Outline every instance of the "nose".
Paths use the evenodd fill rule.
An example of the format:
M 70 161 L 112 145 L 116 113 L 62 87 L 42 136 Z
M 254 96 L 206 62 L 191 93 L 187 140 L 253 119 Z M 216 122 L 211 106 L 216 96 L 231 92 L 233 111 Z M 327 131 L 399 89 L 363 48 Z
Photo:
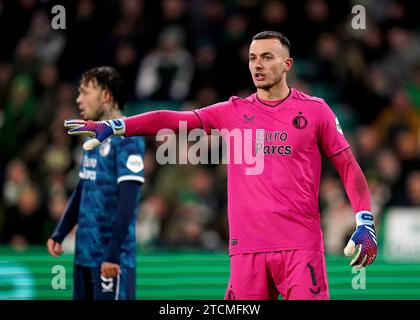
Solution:
M 79 94 L 76 100 L 76 103 L 79 104 L 81 103 L 81 97 Z
M 261 59 L 257 58 L 256 58 L 254 62 L 254 69 L 258 71 L 262 69 Z

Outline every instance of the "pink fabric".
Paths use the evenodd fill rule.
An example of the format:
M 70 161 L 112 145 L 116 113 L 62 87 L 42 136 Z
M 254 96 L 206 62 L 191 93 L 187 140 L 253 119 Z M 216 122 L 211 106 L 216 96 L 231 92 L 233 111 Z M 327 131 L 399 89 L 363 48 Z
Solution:
M 231 257 L 230 277 L 225 296 L 225 300 L 278 300 L 279 294 L 286 300 L 329 300 L 329 292 L 326 268 L 324 256 L 322 252 L 314 250 L 289 250 L 284 251 L 261 253 L 237 255 Z
M 335 115 L 324 100 L 306 95 L 292 88 L 290 94 L 286 99 L 264 103 L 254 94 L 245 99 L 233 97 L 228 101 L 190 112 L 160 111 L 149 112 L 125 119 L 127 136 L 138 135 L 155 135 L 160 129 L 167 128 L 178 131 L 180 121 L 187 121 L 188 130 L 203 127 L 208 133 L 212 128 L 244 131 L 248 129 L 252 130 L 251 147 L 254 153 L 262 131 L 256 131 L 264 128 L 263 139 L 265 149 L 259 149 L 259 153 L 264 153 L 264 171 L 258 175 L 247 175 L 246 170 L 253 166 L 243 162 L 239 164 L 232 163 L 228 165 L 228 212 L 230 236 L 230 255 L 281 250 L 300 249 L 323 250 L 323 244 L 318 203 L 319 185 L 321 173 L 321 151 L 331 158 L 343 179 L 351 203 L 355 212 L 362 210 L 370 210 L 369 195 L 364 177 L 352 155 L 345 137 L 340 131 Z M 235 146 L 228 149 L 233 163 Z
M 350 202 L 355 213 L 362 211 L 371 211 L 370 199 L 370 195 L 367 182 L 363 173 L 350 149 L 348 149 L 332 157 L 331 160 L 340 175 L 346 190 Z
M 296 249 L 306 249 L 324 251 L 318 203 L 319 187 L 321 172 L 321 149 L 328 158 L 350 147 L 336 121 L 336 117 L 324 100 L 309 96 L 292 88 L 290 95 L 273 107 L 263 103 L 254 94 L 245 99 L 233 97 L 228 101 L 197 110 L 206 131 L 215 128 L 232 130 L 236 128 L 254 130 L 252 145 L 254 153 L 256 148 L 256 130 L 265 129 L 264 153 L 264 171 L 258 175 L 245 175 L 245 169 L 250 166 L 245 163 L 228 165 L 228 215 L 230 235 L 230 255 Z M 230 148 L 231 153 L 234 148 Z
M 124 120 L 126 127 L 126 131 L 125 136 L 132 136 L 136 135 L 147 136 L 152 136 L 157 134 L 159 130 L 167 128 L 172 130 L 178 133 L 179 125 L 179 121 L 186 121 L 188 130 L 196 128 L 201 128 L 201 122 L 197 115 L 194 111 L 188 111 L 180 112 L 163 110 L 161 111 L 153 111 L 126 118 Z

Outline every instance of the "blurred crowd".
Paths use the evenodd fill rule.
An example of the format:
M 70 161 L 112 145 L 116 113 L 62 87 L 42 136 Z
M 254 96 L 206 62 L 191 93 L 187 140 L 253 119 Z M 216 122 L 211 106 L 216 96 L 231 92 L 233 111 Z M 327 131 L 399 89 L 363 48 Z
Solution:
M 0 243 L 19 248 L 32 244 L 43 244 L 60 218 L 77 180 L 81 153 L 80 140 L 68 136 L 63 127 L 63 119 L 79 117 L 75 101 L 80 75 L 88 69 L 100 65 L 113 65 L 121 74 L 127 86 L 129 101 L 124 109 L 127 115 L 158 109 L 189 110 L 226 100 L 233 95 L 245 97 L 254 91 L 248 68 L 248 46 L 253 35 L 264 30 L 275 30 L 285 33 L 290 40 L 294 66 L 289 78 L 289 85 L 310 94 L 324 98 L 337 115 L 369 184 L 373 209 L 379 231 L 387 209 L 393 206 L 420 206 L 420 26 L 418 1 L 376 0 L 343 1 L 321 0 L 236 0 L 225 1 L 213 0 L 106 0 L 48 1 L 28 0 L 0 1 L 0 227 Z M 145 157 L 145 177 L 137 227 L 138 244 L 144 248 L 191 248 L 217 250 L 227 248 L 226 169 L 224 165 L 158 165 L 155 155 L 158 144 L 155 138 L 147 138 L 147 151 Z M 326 249 L 331 254 L 339 254 L 355 228 L 354 216 L 339 177 L 328 161 L 324 161 L 323 177 L 320 190 L 320 204 Z M 61 3 L 66 10 L 66 29 L 53 30 L 51 6 Z M 366 9 L 366 29 L 352 29 L 352 7 L 359 4 Z

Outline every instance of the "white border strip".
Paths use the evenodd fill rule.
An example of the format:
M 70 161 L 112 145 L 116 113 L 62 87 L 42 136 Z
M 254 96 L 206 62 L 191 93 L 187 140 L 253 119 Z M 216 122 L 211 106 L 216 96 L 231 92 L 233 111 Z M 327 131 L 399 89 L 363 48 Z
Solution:
M 142 183 L 144 183 L 144 177 L 137 176 L 133 175 L 125 175 L 127 176 L 122 176 L 117 179 L 117 183 L 119 183 L 125 181 L 138 181 Z
M 120 273 L 119 275 L 118 273 L 117 278 L 116 293 L 115 300 L 119 300 L 119 296 L 120 284 Z

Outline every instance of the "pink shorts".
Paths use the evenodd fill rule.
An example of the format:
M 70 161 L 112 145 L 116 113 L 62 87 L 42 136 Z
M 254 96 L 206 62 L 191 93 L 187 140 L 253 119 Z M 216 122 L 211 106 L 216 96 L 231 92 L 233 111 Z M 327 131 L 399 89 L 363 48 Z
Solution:
M 313 250 L 287 250 L 283 251 L 234 255 L 230 257 L 230 277 L 224 300 L 278 300 L 279 294 L 286 300 L 329 300 L 329 291 L 324 254 L 322 252 Z

